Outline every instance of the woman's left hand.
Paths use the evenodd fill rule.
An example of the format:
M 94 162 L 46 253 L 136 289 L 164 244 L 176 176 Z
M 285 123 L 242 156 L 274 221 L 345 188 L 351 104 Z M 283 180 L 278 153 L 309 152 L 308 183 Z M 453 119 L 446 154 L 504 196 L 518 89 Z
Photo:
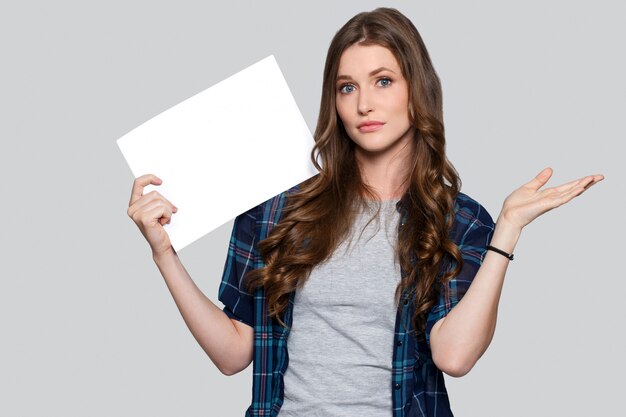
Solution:
M 554 208 L 561 206 L 582 193 L 587 189 L 596 183 L 604 179 L 604 176 L 600 174 L 587 176 L 558 186 L 539 190 L 549 179 L 553 173 L 552 168 L 544 168 L 534 179 L 518 188 L 505 199 L 502 210 L 500 215 L 502 219 L 514 226 L 522 228 L 544 213 Z

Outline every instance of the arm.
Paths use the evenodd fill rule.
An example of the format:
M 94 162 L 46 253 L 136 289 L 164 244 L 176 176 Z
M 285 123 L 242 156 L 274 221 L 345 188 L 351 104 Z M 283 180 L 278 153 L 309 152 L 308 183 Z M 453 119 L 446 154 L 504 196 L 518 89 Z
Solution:
M 162 275 L 187 326 L 199 344 L 219 370 L 226 375 L 232 375 L 246 368 L 252 360 L 253 348 L 253 328 L 236 320 L 231 319 L 218 307 L 211 300 L 207 298 L 195 284 L 173 249 L 160 255 L 154 255 L 153 258 Z
M 498 305 L 505 275 L 509 260 L 503 256 L 488 250 L 483 261 L 466 293 L 448 315 L 435 323 L 430 334 L 430 344 L 433 361 L 439 369 L 451 376 L 459 377 L 468 373 L 489 346 L 495 331 Z M 552 174 L 552 169 L 546 168 L 531 181 L 516 190 L 506 198 L 496 224 L 490 244 L 507 252 L 512 253 L 521 233 L 522 228 L 540 215 L 569 201 L 583 192 L 594 184 L 605 178 L 601 175 L 594 175 L 575 180 L 557 187 L 538 190 L 545 184 Z
M 227 375 L 236 373 L 248 366 L 252 359 L 253 341 L 253 331 L 252 327 L 230 319 L 228 315 L 213 304 L 197 287 L 181 263 L 163 226 L 169 222 L 178 209 L 156 190 L 143 195 L 144 187 L 149 184 L 160 185 L 163 181 L 151 173 L 135 178 L 132 189 L 127 213 L 134 221 L 152 249 L 153 258 L 165 280 L 168 287 L 185 322 L 200 345 L 221 372 Z M 231 293 L 226 302 L 239 301 L 236 295 Z
M 459 377 L 467 374 L 486 350 L 492 339 L 495 331 L 498 305 L 509 260 L 503 256 L 488 250 L 482 264 L 464 296 L 448 315 L 435 323 L 430 334 L 430 343 L 433 361 L 438 368 L 450 376 Z M 504 220 L 499 216 L 490 244 L 505 251 L 512 253 L 522 231 Z

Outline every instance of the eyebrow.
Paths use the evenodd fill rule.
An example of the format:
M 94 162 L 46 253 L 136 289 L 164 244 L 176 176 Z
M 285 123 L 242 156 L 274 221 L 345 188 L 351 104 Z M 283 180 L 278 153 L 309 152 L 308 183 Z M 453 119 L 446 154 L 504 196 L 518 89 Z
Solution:
M 375 75 L 380 72 L 384 71 L 388 71 L 395 74 L 396 73 L 392 70 L 386 67 L 380 67 L 370 72 L 369 75 L 370 77 Z M 343 80 L 350 80 L 353 78 L 347 75 L 340 75 L 336 77 L 336 81 Z

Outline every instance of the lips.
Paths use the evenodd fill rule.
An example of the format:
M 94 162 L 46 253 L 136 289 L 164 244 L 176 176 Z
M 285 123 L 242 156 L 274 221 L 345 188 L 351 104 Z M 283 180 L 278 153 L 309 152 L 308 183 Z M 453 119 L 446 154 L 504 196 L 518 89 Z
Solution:
M 360 130 L 359 131 L 364 133 L 367 132 L 372 132 L 378 130 L 384 126 L 384 122 L 374 121 L 368 121 L 360 124 L 356 127 Z

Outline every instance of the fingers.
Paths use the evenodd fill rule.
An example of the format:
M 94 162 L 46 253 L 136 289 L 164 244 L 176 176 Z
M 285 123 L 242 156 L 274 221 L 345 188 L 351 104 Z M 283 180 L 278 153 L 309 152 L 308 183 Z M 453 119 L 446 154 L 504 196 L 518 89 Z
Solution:
M 134 215 L 139 212 L 139 217 L 142 217 L 144 213 L 149 207 L 153 207 L 152 203 L 156 200 L 158 201 L 160 206 L 165 207 L 171 212 L 177 212 L 177 207 L 155 190 L 143 195 L 143 190 L 146 185 L 151 184 L 159 185 L 163 182 L 161 179 L 152 174 L 147 174 L 136 178 L 133 184 L 129 206 L 127 213 L 136 223 L 139 219 Z M 165 222 L 170 222 L 167 218 Z
M 595 174 L 597 175 L 592 175 L 583 177 L 569 182 L 553 188 L 559 192 L 565 192 L 579 185 L 585 184 L 584 187 L 587 188 L 592 185 L 604 179 L 604 176 L 600 174 Z
M 562 189 L 560 195 L 556 199 L 557 207 L 563 204 L 580 195 L 589 188 L 598 182 L 604 179 L 604 176 L 600 175 L 594 175 L 592 176 L 588 176 L 571 182 L 562 186 L 555 188 L 558 189 L 564 187 L 570 187 Z
M 523 186 L 536 191 L 544 185 L 549 179 L 553 175 L 553 171 L 550 167 L 546 167 L 534 178 Z
M 578 195 L 590 188 L 590 187 L 603 180 L 605 176 L 601 175 L 594 175 L 587 178 L 584 182 L 580 184 L 580 188 L 581 186 L 582 188 L 581 192 Z
M 151 184 L 160 185 L 162 182 L 162 180 L 156 176 L 152 174 L 146 174 L 136 178 L 133 183 L 129 205 L 130 206 L 142 196 L 143 190 L 147 185 Z
M 588 177 L 583 177 L 569 182 L 553 188 L 559 192 L 566 192 L 574 188 L 582 182 L 580 181 L 586 180 L 584 179 Z
M 177 212 L 178 208 L 162 195 L 155 190 L 154 190 L 140 197 L 140 199 L 136 201 L 128 208 L 127 212 L 130 217 L 133 217 L 134 213 L 144 211 L 146 207 L 156 200 L 160 202 L 169 207 L 173 212 Z
M 163 225 L 170 223 L 173 213 L 173 211 L 170 206 L 157 201 L 147 206 L 144 212 L 142 221 L 146 224 L 157 218 L 157 222 Z
M 146 201 L 141 201 L 142 204 L 140 208 L 136 208 L 137 204 L 133 205 L 134 210 L 129 215 L 137 224 L 146 227 L 152 225 L 157 222 L 163 225 L 170 222 L 173 214 L 177 209 L 172 209 L 172 205 L 168 203 L 163 199 L 158 198 L 154 198 Z
M 604 176 L 601 174 L 597 174 L 592 176 L 594 180 L 585 186 L 585 190 L 596 184 L 604 179 Z

